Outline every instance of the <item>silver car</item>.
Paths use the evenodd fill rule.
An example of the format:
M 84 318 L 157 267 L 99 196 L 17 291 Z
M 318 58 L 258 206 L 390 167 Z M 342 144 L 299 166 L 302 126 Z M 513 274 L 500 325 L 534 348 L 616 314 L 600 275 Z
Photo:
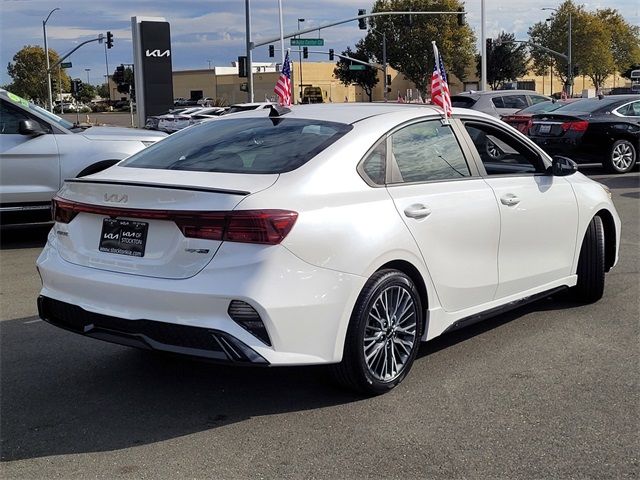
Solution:
M 83 129 L 5 90 L 0 90 L 0 217 L 3 224 L 50 220 L 51 200 L 65 179 L 79 177 L 100 171 L 137 152 L 165 137 L 165 133 L 118 127 L 94 127 Z
M 467 108 L 483 112 L 498 118 L 502 115 L 509 115 L 514 113 L 519 110 L 538 103 L 551 100 L 551 98 L 529 90 L 498 90 L 494 91 L 478 91 L 464 92 L 451 97 L 453 107 L 458 107 Z

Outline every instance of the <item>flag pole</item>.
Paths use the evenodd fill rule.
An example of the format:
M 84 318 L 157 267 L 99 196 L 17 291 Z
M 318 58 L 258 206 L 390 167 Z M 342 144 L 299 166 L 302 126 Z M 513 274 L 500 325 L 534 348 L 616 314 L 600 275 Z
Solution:
M 280 29 L 280 39 L 281 47 L 282 65 L 284 65 L 285 55 L 284 35 L 283 18 L 282 4 L 282 0 L 278 0 L 279 13 Z

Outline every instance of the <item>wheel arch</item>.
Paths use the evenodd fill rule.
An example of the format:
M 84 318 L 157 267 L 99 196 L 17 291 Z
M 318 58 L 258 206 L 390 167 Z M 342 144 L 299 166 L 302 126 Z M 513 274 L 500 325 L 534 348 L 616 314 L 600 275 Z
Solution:
M 427 313 L 429 305 L 429 299 L 426 284 L 422 275 L 418 269 L 411 263 L 405 260 L 396 260 L 390 261 L 379 267 L 377 271 L 388 269 L 392 269 L 400 271 L 408 276 L 414 283 L 419 293 L 422 304 L 423 317 L 422 318 L 422 332 L 426 332 Z
M 603 224 L 605 241 L 605 271 L 609 271 L 614 264 L 616 259 L 616 246 L 617 242 L 615 224 L 612 214 L 607 209 L 601 209 L 594 215 L 601 218 Z

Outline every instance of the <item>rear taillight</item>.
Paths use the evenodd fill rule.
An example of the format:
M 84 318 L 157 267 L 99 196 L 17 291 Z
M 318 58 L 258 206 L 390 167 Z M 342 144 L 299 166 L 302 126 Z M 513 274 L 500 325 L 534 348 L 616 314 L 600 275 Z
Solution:
M 587 130 L 589 123 L 588 121 L 573 121 L 569 122 L 563 122 L 561 126 L 563 132 L 570 131 L 583 132 Z
M 296 222 L 298 213 L 292 211 L 282 210 L 246 210 L 226 212 L 188 211 L 147 210 L 139 209 L 123 209 L 84 204 L 64 200 L 56 197 L 53 201 L 53 217 L 56 222 L 65 223 L 71 222 L 76 215 L 81 212 L 113 217 L 137 218 L 173 221 L 185 237 L 211 240 L 239 242 L 243 243 L 278 244 L 286 237 Z

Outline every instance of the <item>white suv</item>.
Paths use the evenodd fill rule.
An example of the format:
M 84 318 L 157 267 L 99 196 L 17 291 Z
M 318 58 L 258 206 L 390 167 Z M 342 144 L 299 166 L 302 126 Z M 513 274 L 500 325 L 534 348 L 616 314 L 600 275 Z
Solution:
M 94 127 L 83 129 L 76 127 L 71 123 L 5 90 L 0 90 L 0 216 L 3 224 L 50 220 L 50 201 L 65 179 L 79 177 L 100 171 L 135 153 L 165 137 L 165 133 L 127 128 L 109 127 Z

